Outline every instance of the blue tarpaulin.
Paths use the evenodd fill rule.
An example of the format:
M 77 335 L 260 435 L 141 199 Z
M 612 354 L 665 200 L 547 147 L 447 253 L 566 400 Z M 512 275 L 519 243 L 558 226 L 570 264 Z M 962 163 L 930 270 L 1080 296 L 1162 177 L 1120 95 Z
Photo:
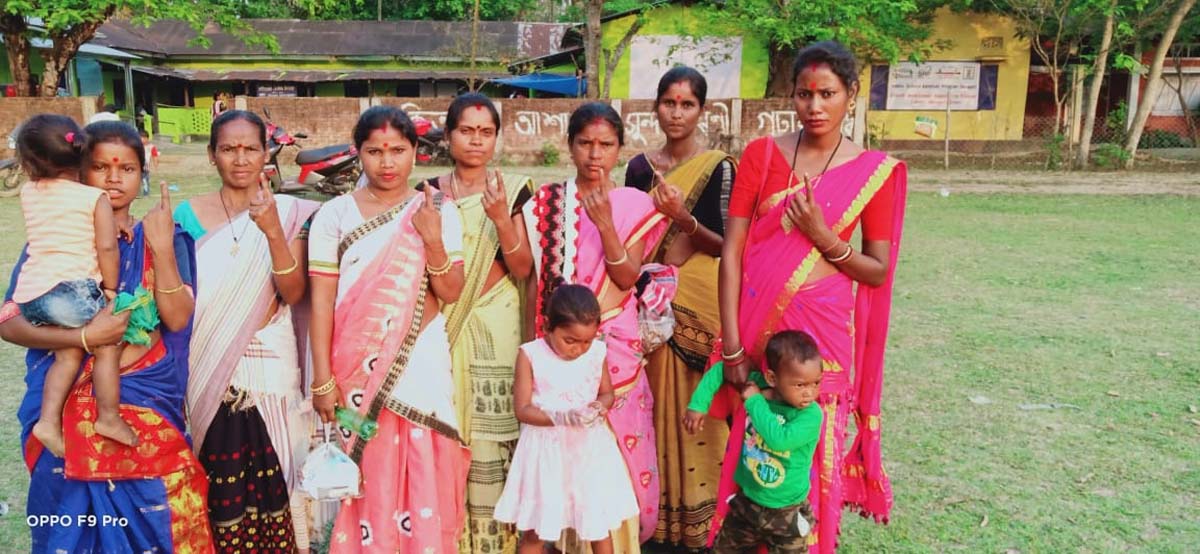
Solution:
M 586 82 L 574 76 L 539 73 L 518 76 L 495 80 L 495 82 L 519 88 L 524 88 L 570 96 L 582 96 L 586 91 Z

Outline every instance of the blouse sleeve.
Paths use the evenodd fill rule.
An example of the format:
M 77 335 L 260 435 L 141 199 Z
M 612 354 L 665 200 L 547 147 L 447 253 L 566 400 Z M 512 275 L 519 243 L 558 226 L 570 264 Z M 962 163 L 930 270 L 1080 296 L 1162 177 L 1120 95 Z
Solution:
M 730 198 L 728 211 L 729 217 L 751 218 L 756 208 L 756 200 L 764 178 L 763 172 L 767 170 L 763 165 L 764 149 L 769 146 L 767 139 L 758 139 L 747 145 L 739 162 L 736 176 Z
M 644 154 L 639 154 L 629 161 L 627 165 L 625 177 L 625 186 L 636 188 L 645 192 L 649 192 L 652 181 L 653 172 Z
M 460 216 L 457 208 L 453 202 L 444 202 L 441 207 L 442 221 L 442 237 L 445 250 L 451 263 L 464 263 L 464 256 L 463 230 Z
M 891 239 L 892 229 L 892 220 L 894 208 L 894 196 L 896 173 L 894 171 L 864 209 L 861 218 L 863 234 L 864 239 L 870 241 L 886 241 Z
M 331 202 L 321 208 L 314 217 L 309 230 L 308 239 L 309 260 L 308 264 L 310 276 L 317 276 L 338 278 L 339 274 L 338 246 L 341 239 L 338 223 L 337 203 Z
M 728 209 L 733 181 L 735 177 L 735 171 L 730 161 L 724 160 L 716 167 L 702 191 L 692 212 L 700 224 L 717 234 L 723 236 L 725 219 L 728 215 Z
M 176 224 L 176 230 L 173 241 L 176 263 L 182 283 L 195 290 L 196 283 L 195 270 L 195 242 L 191 235 L 185 230 L 180 225 Z

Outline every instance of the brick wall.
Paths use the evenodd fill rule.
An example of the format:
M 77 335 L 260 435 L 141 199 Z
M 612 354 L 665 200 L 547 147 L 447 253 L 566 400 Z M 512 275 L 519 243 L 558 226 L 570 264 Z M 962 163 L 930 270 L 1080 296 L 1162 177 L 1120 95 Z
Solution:
M 372 105 L 388 105 L 403 109 L 411 115 L 420 115 L 443 127 L 451 98 L 244 98 L 245 107 L 261 114 L 262 106 L 270 109 L 274 120 L 290 132 L 304 132 L 310 137 L 302 141 L 305 147 L 320 147 L 349 141 L 353 126 L 362 110 Z M 495 99 L 502 120 L 498 155 L 514 163 L 540 162 L 543 145 L 550 144 L 559 150 L 561 160 L 566 160 L 566 137 L 570 113 L 585 101 L 578 99 Z M 797 127 L 791 99 L 739 100 L 711 100 L 699 125 L 700 137 L 710 146 L 737 153 L 746 142 L 768 133 L 778 134 L 794 131 Z M 626 142 L 620 157 L 625 161 L 640 152 L 661 145 L 664 139 L 650 100 L 615 100 L 611 103 L 617 108 L 625 125 Z M 295 149 L 288 149 L 281 154 L 282 164 L 291 164 L 295 154 Z
M 502 122 L 500 155 L 515 161 L 538 161 L 544 144 L 551 144 L 561 152 L 560 159 L 565 161 L 568 157 L 566 153 L 567 126 L 571 112 L 585 102 L 577 99 L 507 99 L 499 101 Z
M 15 154 L 8 147 L 7 136 L 22 122 L 32 116 L 41 113 L 51 113 L 63 115 L 73 118 L 83 126 L 97 110 L 97 97 L 54 98 L 0 97 L 0 157 L 6 158 Z
M 291 98 L 269 97 L 237 97 L 237 107 L 248 110 L 265 117 L 264 109 L 269 110 L 271 120 L 293 135 L 300 133 L 308 135 L 306 139 L 296 139 L 300 148 L 312 148 L 352 142 L 351 133 L 359 113 L 369 105 L 367 98 L 331 98 L 313 97 Z M 294 177 L 294 158 L 300 149 L 286 146 L 280 153 L 279 160 L 285 175 Z M 293 166 L 290 171 L 287 166 Z
M 236 97 L 235 107 L 264 115 L 264 109 L 269 110 L 273 121 L 291 133 L 304 133 L 309 137 L 298 141 L 303 148 L 314 148 L 350 142 L 353 127 L 361 112 L 373 105 L 395 106 L 443 125 L 451 98 L 312 98 Z M 502 121 L 498 156 L 515 163 L 540 162 L 543 145 L 549 144 L 557 148 L 564 163 L 567 159 L 566 133 L 570 114 L 585 100 L 575 99 L 495 99 Z M 795 131 L 798 127 L 791 99 L 732 100 L 711 100 L 699 125 L 699 132 L 708 145 L 738 154 L 746 142 L 767 134 L 780 134 Z M 622 160 L 627 160 L 639 152 L 661 145 L 664 139 L 653 110 L 653 102 L 648 100 L 612 100 L 625 125 L 626 144 L 621 153 Z M 95 113 L 94 98 L 0 98 L 0 132 L 5 134 L 27 116 L 40 112 L 62 113 L 83 120 Z M 285 148 L 280 156 L 283 166 L 293 165 L 297 148 Z

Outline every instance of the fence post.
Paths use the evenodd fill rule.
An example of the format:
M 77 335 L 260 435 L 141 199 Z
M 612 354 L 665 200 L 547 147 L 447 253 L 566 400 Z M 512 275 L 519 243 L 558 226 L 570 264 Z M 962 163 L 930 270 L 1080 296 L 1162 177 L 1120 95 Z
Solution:
M 951 119 L 951 90 L 948 86 L 946 90 L 946 109 L 945 113 L 946 117 L 944 136 L 944 169 L 950 169 Z

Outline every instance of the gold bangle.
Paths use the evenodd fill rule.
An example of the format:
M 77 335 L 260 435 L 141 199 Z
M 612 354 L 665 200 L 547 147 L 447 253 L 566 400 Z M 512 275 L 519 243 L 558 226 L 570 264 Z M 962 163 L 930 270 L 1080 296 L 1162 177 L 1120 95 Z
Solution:
M 426 269 L 430 276 L 440 276 L 448 274 L 451 271 L 453 263 L 448 257 L 445 264 L 439 267 L 431 267 L 427 262 Z
M 294 262 L 291 267 L 284 270 L 275 270 L 272 266 L 271 271 L 274 275 L 280 276 L 287 275 L 293 273 L 297 269 L 299 264 L 298 260 L 293 257 Z
M 157 288 L 157 286 L 155 290 L 159 293 L 166 294 L 173 294 L 181 291 L 186 288 L 186 284 L 182 284 L 176 287 L 168 289 Z
M 327 382 L 318 387 L 310 387 L 310 388 L 314 396 L 323 396 L 332 392 L 337 387 L 336 379 L 332 375 Z
M 519 239 L 517 243 L 513 248 L 508 250 L 502 251 L 502 255 L 507 256 L 517 252 L 522 246 L 522 243 Z
M 827 260 L 831 263 L 838 263 L 843 262 L 850 258 L 854 251 L 852 246 L 848 242 L 847 244 L 845 252 L 841 255 L 835 258 L 830 258 Z
M 841 244 L 841 240 L 836 240 L 833 244 L 827 248 L 822 249 L 818 248 L 822 255 L 826 255 L 837 248 Z
M 81 327 L 81 344 L 83 348 L 88 355 L 92 353 L 87 343 L 86 338 L 86 327 Z
M 700 227 L 700 223 L 696 217 L 692 214 L 693 227 L 691 231 L 685 231 L 686 234 L 690 236 L 694 235 L 698 231 Z
M 610 266 L 617 266 L 623 264 L 629 260 L 628 251 L 626 248 L 622 257 L 615 261 L 609 261 L 606 256 L 604 259 L 605 263 Z

